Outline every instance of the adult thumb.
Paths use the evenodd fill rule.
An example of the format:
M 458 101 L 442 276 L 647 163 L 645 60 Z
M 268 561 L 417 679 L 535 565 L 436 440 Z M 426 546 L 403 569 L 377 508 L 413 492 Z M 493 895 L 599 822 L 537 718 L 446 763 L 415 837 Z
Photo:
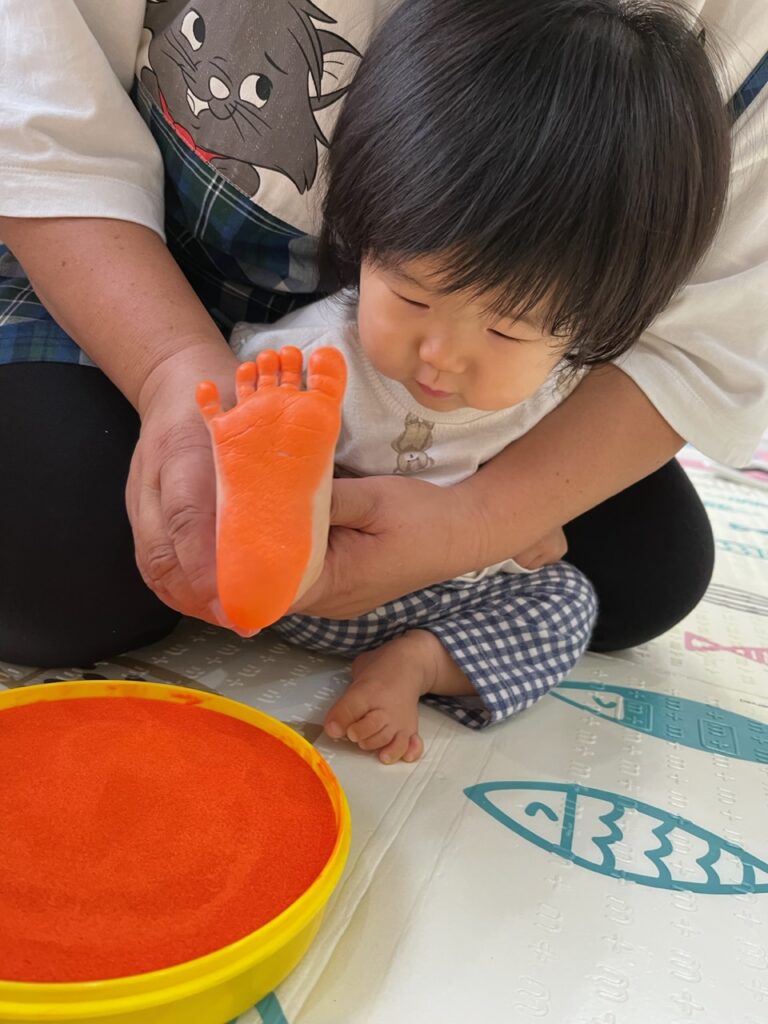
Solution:
M 342 527 L 364 531 L 369 529 L 375 518 L 378 499 L 378 488 L 374 478 L 366 478 L 356 479 L 355 478 L 334 479 L 333 483 L 330 514 L 330 526 Z

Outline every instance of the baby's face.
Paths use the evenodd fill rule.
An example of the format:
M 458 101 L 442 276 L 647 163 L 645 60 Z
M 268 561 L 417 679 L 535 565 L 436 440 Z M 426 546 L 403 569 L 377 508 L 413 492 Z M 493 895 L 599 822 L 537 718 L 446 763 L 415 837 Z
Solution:
M 434 265 L 422 258 L 398 265 L 396 270 L 364 262 L 361 272 L 358 324 L 362 347 L 378 372 L 401 383 L 420 404 L 435 411 L 451 411 L 466 407 L 492 411 L 510 407 L 534 395 L 562 358 L 568 339 L 555 338 L 536 322 L 535 313 L 520 319 L 500 318 L 488 314 L 488 301 L 462 293 L 443 294 L 434 286 Z

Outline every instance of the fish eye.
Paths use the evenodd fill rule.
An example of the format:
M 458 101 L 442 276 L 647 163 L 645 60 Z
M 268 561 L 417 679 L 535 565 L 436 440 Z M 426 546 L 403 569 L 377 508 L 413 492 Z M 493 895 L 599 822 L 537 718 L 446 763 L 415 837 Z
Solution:
M 200 14 L 194 10 L 190 10 L 185 16 L 181 25 L 181 32 L 189 43 L 193 50 L 197 51 L 201 48 L 205 40 L 206 29 L 204 20 Z
M 265 75 L 259 74 L 252 74 L 245 77 L 240 86 L 239 94 L 240 99 L 258 108 L 263 107 L 267 102 L 272 94 L 273 86 L 272 80 Z
M 617 707 L 619 701 L 604 699 L 595 695 L 593 695 L 592 699 L 595 704 L 600 707 L 606 709 L 612 709 Z
M 542 802 L 534 801 L 526 806 L 525 812 L 528 816 L 533 817 L 540 812 L 544 814 L 550 821 L 555 822 L 559 821 L 559 817 L 555 811 L 550 807 Z

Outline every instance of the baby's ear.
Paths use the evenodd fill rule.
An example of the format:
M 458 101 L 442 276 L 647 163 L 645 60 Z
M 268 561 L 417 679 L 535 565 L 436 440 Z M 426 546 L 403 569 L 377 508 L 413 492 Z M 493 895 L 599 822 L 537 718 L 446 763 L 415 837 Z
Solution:
M 352 44 L 335 33 L 319 30 L 318 37 L 323 53 L 323 73 L 319 97 L 315 91 L 315 87 L 310 75 L 310 94 L 313 111 L 322 110 L 341 99 L 349 88 L 362 56 Z M 345 83 L 340 88 L 338 83 Z

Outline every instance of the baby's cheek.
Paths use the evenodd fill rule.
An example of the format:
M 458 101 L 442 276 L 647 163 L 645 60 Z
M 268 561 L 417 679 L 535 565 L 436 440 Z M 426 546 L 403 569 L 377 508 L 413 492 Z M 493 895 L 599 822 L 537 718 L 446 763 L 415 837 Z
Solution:
M 385 376 L 399 379 L 403 372 L 405 360 L 403 342 L 383 324 L 370 325 L 368 330 L 361 329 L 360 340 L 363 350 L 376 369 Z
M 525 401 L 533 396 L 547 379 L 548 372 L 523 366 L 502 370 L 493 375 L 485 375 L 482 381 L 474 388 L 475 394 L 470 399 L 470 404 L 477 408 L 489 410 L 498 410 L 511 407 Z

